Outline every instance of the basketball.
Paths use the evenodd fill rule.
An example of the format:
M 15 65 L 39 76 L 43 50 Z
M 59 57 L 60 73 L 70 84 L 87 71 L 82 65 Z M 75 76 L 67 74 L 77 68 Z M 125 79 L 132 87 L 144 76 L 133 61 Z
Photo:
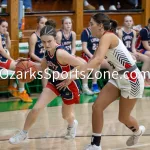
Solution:
M 37 72 L 36 66 L 34 65 L 32 61 L 21 61 L 17 63 L 15 71 L 16 77 L 19 81 L 27 83 L 32 81 L 36 78 Z

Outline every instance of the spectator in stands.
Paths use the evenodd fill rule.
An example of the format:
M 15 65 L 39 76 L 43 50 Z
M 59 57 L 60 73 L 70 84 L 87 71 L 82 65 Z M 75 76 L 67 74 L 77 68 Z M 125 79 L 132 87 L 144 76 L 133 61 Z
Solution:
M 139 61 L 143 62 L 142 71 L 145 72 L 150 70 L 150 58 L 147 56 L 141 53 L 137 52 L 135 47 L 136 37 L 136 30 L 135 32 L 132 28 L 133 24 L 133 18 L 130 16 L 125 16 L 124 19 L 124 24 L 123 28 L 122 28 L 118 31 L 118 35 L 120 39 L 121 39 L 128 50 L 130 53 L 131 51 L 132 56 L 136 58 L 137 61 Z M 148 73 L 145 80 L 145 87 L 150 86 L 150 82 L 148 78 Z
M 139 1 L 137 0 L 128 0 L 128 2 L 132 5 L 134 9 L 140 9 L 141 7 L 139 5 Z
M 142 29 L 141 30 L 138 37 L 136 44 L 136 47 L 138 51 L 139 52 L 146 55 L 150 57 L 150 19 L 149 17 L 148 23 L 149 24 Z
M 110 5 L 109 10 L 117 10 L 115 6 L 115 0 L 110 0 Z M 103 1 L 102 0 L 98 0 L 99 6 L 99 10 L 101 11 L 105 10 L 103 3 Z
M 32 10 L 32 4 L 31 0 L 22 0 L 23 2 L 24 7 L 25 5 L 25 11 L 27 12 L 31 12 Z M 2 4 L 0 5 L 7 5 L 7 0 L 2 0 Z
M 62 29 L 60 29 L 57 33 L 57 38 L 56 36 L 57 40 L 57 43 L 64 46 L 69 53 L 73 55 L 75 55 L 76 51 L 75 46 L 76 38 L 76 34 L 73 30 L 72 32 L 72 21 L 70 17 L 64 17 L 62 20 Z
M 2 25 L 5 29 L 4 33 L 3 32 L 3 30 L 1 31 L 3 34 L 2 33 L 1 35 L 2 43 L 3 50 L 4 48 L 6 52 L 9 53 L 11 46 L 11 42 L 10 38 L 9 33 L 7 30 L 8 26 L 8 23 L 4 20 L 2 18 L 1 22 L 2 20 L 1 25 L 1 27 Z
M 41 63 L 42 59 L 44 56 L 44 52 L 45 52 L 43 44 L 40 37 L 40 33 L 41 29 L 45 26 L 45 23 L 47 20 L 48 19 L 43 16 L 41 16 L 37 18 L 37 27 L 36 31 L 31 34 L 29 41 L 29 55 L 31 59 L 31 60 L 36 62 Z M 45 87 L 47 83 L 47 79 L 43 78 L 42 77 L 42 82 L 43 88 Z M 46 76 L 46 74 L 43 74 L 43 76 Z
M 15 62 L 5 50 L 5 48 L 6 48 L 10 49 L 11 45 L 9 34 L 7 30 L 8 26 L 8 24 L 4 19 L 0 19 L 0 67 L 1 69 L 5 68 L 3 69 L 8 69 L 14 71 L 16 67 L 17 62 Z M 11 85 L 8 90 L 10 91 L 13 96 L 18 97 L 23 101 L 26 102 L 32 102 L 32 100 L 26 92 L 26 90 L 24 88 L 24 83 L 20 83 L 19 81 L 19 90 L 18 92 L 17 85 L 16 83 L 13 83 L 12 87 Z
M 95 7 L 90 4 L 89 4 L 87 0 L 84 0 L 84 9 L 87 10 L 95 10 Z M 109 10 L 117 10 L 115 6 L 115 0 L 110 0 L 110 5 Z M 104 11 L 102 10 L 106 10 L 105 9 L 103 5 L 103 1 L 102 0 L 98 0 L 99 8 L 99 10 Z
M 96 50 L 99 44 L 99 39 L 94 37 L 92 37 L 91 32 L 91 30 L 89 26 L 88 28 L 84 29 L 81 35 L 82 47 L 83 52 L 82 53 L 82 58 L 87 62 L 93 57 L 94 53 Z M 97 79 L 98 73 L 95 77 L 95 73 L 99 71 L 97 70 L 100 70 L 100 67 L 97 67 L 99 68 L 93 70 L 92 77 L 93 78 L 92 85 L 92 92 L 95 93 L 99 93 L 100 91 L 97 83 Z M 82 86 L 82 91 L 85 93 L 87 93 L 88 85 L 88 79 L 85 79 Z M 111 67 L 110 66 L 106 60 L 104 60 L 101 66 L 101 68 L 106 68 L 110 71 L 111 71 Z
M 58 44 L 63 45 L 68 52 L 73 55 L 75 55 L 76 51 L 75 46 L 76 38 L 76 34 L 73 30 L 72 32 L 72 21 L 70 17 L 64 17 L 62 20 L 62 29 L 60 29 L 57 33 L 56 40 Z M 88 95 L 92 95 L 94 94 L 89 88 L 85 88 L 83 92 Z M 88 83 L 84 80 L 86 79 L 83 79 L 83 84 L 84 82 Z M 80 59 L 79 57 L 78 59 Z

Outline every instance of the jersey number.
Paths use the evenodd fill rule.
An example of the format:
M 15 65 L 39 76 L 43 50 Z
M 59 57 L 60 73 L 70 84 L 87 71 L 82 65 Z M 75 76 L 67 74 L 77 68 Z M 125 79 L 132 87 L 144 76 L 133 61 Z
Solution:
M 67 46 L 64 47 L 68 50 L 71 50 L 71 45 Z
M 98 46 L 98 44 L 93 43 L 92 50 L 96 50 Z
M 131 48 L 131 41 L 126 41 L 125 44 L 127 48 Z

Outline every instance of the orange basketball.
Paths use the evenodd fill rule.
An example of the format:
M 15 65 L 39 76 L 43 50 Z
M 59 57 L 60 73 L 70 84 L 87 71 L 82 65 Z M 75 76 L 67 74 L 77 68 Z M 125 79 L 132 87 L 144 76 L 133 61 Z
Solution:
M 36 78 L 37 72 L 36 66 L 34 65 L 32 61 L 21 61 L 17 63 L 15 71 L 16 77 L 16 78 L 22 82 L 23 82 L 27 83 L 32 81 Z

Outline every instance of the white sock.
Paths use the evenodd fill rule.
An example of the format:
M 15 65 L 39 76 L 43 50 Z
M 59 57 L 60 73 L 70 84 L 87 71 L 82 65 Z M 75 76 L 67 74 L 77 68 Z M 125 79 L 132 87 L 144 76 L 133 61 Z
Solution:
M 74 124 L 74 122 L 73 120 L 73 124 L 67 126 L 70 128 L 73 128 Z
M 17 85 L 15 81 L 13 84 L 14 89 L 15 88 L 17 88 Z
M 101 136 L 103 134 L 99 133 L 101 134 L 95 133 L 91 134 L 94 136 Z
M 19 93 L 22 93 L 24 90 L 24 88 L 19 88 Z
M 97 82 L 92 82 L 92 84 L 97 84 Z
M 88 84 L 87 83 L 83 83 L 82 87 L 84 88 L 88 88 Z
M 89 4 L 87 1 L 87 0 L 84 1 L 84 6 L 88 6 Z

